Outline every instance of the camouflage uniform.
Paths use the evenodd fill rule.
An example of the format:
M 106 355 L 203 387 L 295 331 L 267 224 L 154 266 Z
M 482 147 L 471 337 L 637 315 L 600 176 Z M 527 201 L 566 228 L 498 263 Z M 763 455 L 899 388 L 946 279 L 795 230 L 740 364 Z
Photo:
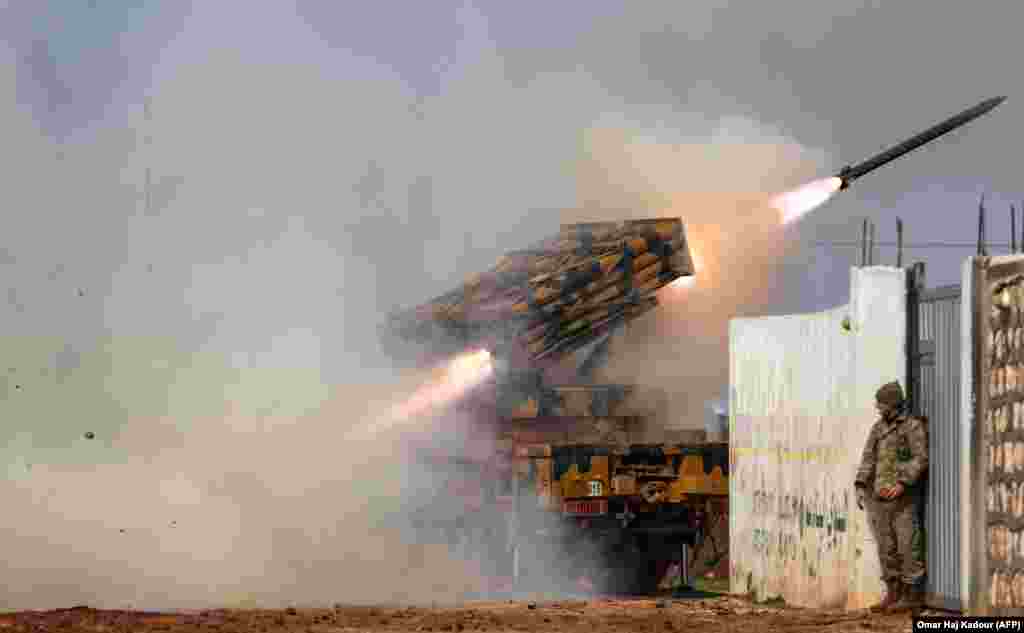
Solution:
M 922 507 L 925 489 L 923 484 L 928 465 L 928 446 L 927 429 L 923 420 L 897 413 L 903 402 L 903 393 L 898 383 L 890 383 L 879 389 L 875 399 L 889 410 L 871 427 L 854 484 L 862 490 L 866 511 L 877 542 L 883 577 L 890 591 L 882 608 L 894 607 L 901 594 L 912 596 L 915 603 L 920 602 L 926 573 L 925 542 Z M 883 499 L 879 494 L 897 484 L 903 484 L 904 493 L 893 499 Z

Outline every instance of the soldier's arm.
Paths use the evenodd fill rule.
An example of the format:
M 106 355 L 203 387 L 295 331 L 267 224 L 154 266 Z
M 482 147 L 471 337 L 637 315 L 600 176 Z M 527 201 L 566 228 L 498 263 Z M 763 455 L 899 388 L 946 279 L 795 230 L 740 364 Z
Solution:
M 855 481 L 855 486 L 860 487 L 866 487 L 870 478 L 875 470 L 876 462 L 875 447 L 877 430 L 878 426 L 877 423 L 872 426 L 863 448 L 861 461 L 856 474 Z
M 905 431 L 911 454 L 911 459 L 900 464 L 899 480 L 906 488 L 917 483 L 928 467 L 928 442 L 926 429 L 922 420 L 915 418 L 911 418 L 906 421 L 907 427 Z

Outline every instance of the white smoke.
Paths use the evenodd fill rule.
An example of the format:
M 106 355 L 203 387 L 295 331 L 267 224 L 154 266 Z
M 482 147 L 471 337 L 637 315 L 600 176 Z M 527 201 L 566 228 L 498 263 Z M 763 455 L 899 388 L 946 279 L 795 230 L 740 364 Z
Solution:
M 48 138 L 15 90 L 18 52 L 0 50 L 0 169 L 6 178 L 0 197 L 6 228 L 0 247 L 7 294 L 0 337 L 0 404 L 5 520 L 0 528 L 0 608 L 46 608 L 79 605 L 157 608 L 454 599 L 477 585 L 475 565 L 448 558 L 444 545 L 412 543 L 400 528 L 412 508 L 430 504 L 445 483 L 408 459 L 408 432 L 355 443 L 348 435 L 412 392 L 425 376 L 400 372 L 382 360 L 372 337 L 388 308 L 422 302 L 492 263 L 497 255 L 549 233 L 574 210 L 603 197 L 603 216 L 676 215 L 689 222 L 695 210 L 666 203 L 675 192 L 649 186 L 686 175 L 653 148 L 678 143 L 677 130 L 701 128 L 702 117 L 657 105 L 659 92 L 621 95 L 585 69 L 544 72 L 516 81 L 505 74 L 516 57 L 492 43 L 479 14 L 463 13 L 468 42 L 444 74 L 438 95 L 421 96 L 390 68 L 330 50 L 304 23 L 280 8 L 234 7 L 202 3 L 154 70 L 148 121 L 140 98 L 134 119 L 112 121 L 65 145 Z M 698 157 L 715 166 L 739 154 L 717 154 L 718 136 L 684 134 L 697 148 L 685 156 L 689 179 L 730 195 L 734 188 L 719 166 L 700 170 Z M 771 134 L 747 168 L 744 189 L 761 190 L 760 170 L 776 161 L 771 182 L 794 176 Z M 463 422 L 444 418 L 423 423 L 419 441 L 446 445 L 466 443 Z M 597 186 L 588 173 L 595 138 L 607 139 L 598 155 L 612 188 Z M 273 41 L 285 33 L 305 47 L 277 54 Z M 720 336 L 703 341 L 707 354 L 725 354 Z M 650 367 L 632 374 L 631 382 L 659 381 Z M 714 379 L 693 389 L 693 400 L 722 385 Z M 264 32 L 230 35 L 241 23 Z M 763 137 L 757 123 L 745 123 L 751 136 Z

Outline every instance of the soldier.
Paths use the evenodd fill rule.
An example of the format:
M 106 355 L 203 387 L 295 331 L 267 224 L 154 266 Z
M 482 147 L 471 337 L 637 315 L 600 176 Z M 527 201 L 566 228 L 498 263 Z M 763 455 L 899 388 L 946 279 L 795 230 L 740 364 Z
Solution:
M 904 395 L 898 382 L 890 382 L 876 392 L 876 404 L 880 417 L 870 430 L 855 481 L 859 508 L 866 511 L 878 545 L 879 557 L 887 591 L 886 598 L 873 610 L 894 612 L 920 609 L 924 604 L 925 556 L 925 540 L 921 509 L 925 491 L 924 480 L 928 465 L 928 448 L 927 429 L 923 420 L 906 415 Z

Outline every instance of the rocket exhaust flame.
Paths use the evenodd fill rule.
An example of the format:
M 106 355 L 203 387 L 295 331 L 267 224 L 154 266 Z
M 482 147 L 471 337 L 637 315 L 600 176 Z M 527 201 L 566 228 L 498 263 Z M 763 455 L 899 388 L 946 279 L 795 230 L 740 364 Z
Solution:
M 437 368 L 432 379 L 420 387 L 405 401 L 392 407 L 387 415 L 375 421 L 365 429 L 369 432 L 376 432 L 388 430 L 405 420 L 424 414 L 452 403 L 469 390 L 485 381 L 494 371 L 491 353 L 485 349 L 458 355 L 445 365 Z
M 783 224 L 788 224 L 798 219 L 828 201 L 843 186 L 843 181 L 838 177 L 833 176 L 811 182 L 789 191 L 778 195 L 771 200 L 771 206 L 780 212 L 780 219 Z
M 667 288 L 680 289 L 690 288 L 696 285 L 696 277 L 694 275 L 681 277 L 668 284 Z

